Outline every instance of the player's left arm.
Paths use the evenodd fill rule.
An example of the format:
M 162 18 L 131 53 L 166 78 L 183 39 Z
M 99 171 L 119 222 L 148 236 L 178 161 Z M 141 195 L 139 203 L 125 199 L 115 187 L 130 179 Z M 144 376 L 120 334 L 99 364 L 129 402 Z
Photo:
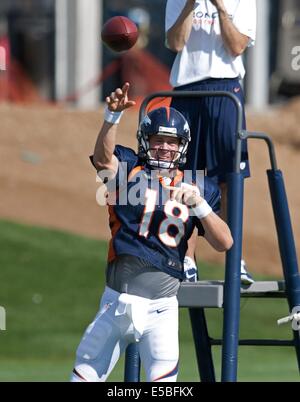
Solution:
M 214 249 L 221 252 L 229 250 L 233 246 L 233 241 L 229 227 L 212 209 L 204 198 L 197 194 L 197 192 L 189 188 L 183 187 L 176 187 L 166 186 L 170 191 L 170 198 L 188 206 L 200 220 L 204 230 L 204 237 Z
M 223 0 L 210 0 L 211 2 L 217 9 L 219 16 L 220 25 L 222 38 L 225 46 L 228 52 L 234 57 L 236 57 L 244 53 L 248 45 L 250 38 L 242 33 L 237 29 L 228 13 L 224 4 Z

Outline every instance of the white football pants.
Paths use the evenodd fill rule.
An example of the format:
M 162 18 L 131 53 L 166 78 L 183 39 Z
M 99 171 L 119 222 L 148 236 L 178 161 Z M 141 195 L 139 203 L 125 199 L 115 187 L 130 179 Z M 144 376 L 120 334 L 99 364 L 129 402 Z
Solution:
M 178 342 L 178 302 L 176 297 L 164 298 L 153 300 L 118 292 L 106 287 L 100 303 L 100 309 L 94 320 L 88 327 L 77 350 L 75 367 L 70 381 L 105 381 L 129 343 L 138 342 L 141 361 L 145 371 L 147 381 L 175 382 L 177 378 L 179 349 Z

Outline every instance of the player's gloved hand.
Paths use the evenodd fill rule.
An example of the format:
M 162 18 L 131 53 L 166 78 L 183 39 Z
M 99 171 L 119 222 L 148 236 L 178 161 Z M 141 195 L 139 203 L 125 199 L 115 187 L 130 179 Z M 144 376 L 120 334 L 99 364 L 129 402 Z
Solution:
M 123 86 L 122 88 L 118 88 L 107 97 L 106 98 L 106 103 L 109 111 L 114 112 L 121 112 L 135 105 L 137 103 L 134 101 L 132 101 L 128 99 L 128 93 L 130 85 L 127 81 Z
M 191 186 L 186 187 L 184 186 L 178 187 L 166 186 L 164 187 L 170 190 L 170 199 L 186 205 L 190 210 L 190 214 L 192 214 L 200 219 L 206 218 L 212 211 L 212 209 L 209 205 L 206 200 L 201 197 L 199 193 L 196 189 L 191 188 Z

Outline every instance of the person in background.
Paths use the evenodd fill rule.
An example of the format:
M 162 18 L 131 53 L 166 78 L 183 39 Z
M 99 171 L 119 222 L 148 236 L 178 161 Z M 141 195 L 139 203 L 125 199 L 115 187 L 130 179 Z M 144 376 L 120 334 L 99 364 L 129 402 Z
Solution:
M 238 97 L 244 108 L 244 98 L 240 80 L 244 78 L 245 72 L 242 56 L 247 48 L 254 45 L 256 34 L 256 0 L 168 0 L 166 7 L 165 26 L 167 47 L 177 53 L 171 72 L 170 81 L 175 91 L 229 91 Z M 236 139 L 236 110 L 232 101 L 225 97 L 181 98 L 174 97 L 170 105 L 180 111 L 186 118 L 190 126 L 192 139 L 188 152 L 186 169 L 200 170 L 205 169 L 207 173 L 219 186 L 221 190 L 221 217 L 226 220 L 227 202 L 227 192 L 226 175 L 234 170 L 234 159 Z M 196 236 L 192 236 L 185 260 L 186 271 L 197 273 L 197 268 L 195 258 Z M 245 178 L 250 175 L 246 140 L 242 142 L 242 149 L 241 170 Z M 244 260 L 241 260 L 241 284 L 249 285 L 255 281 L 247 271 Z M 246 129 L 245 112 L 243 118 L 243 128 Z

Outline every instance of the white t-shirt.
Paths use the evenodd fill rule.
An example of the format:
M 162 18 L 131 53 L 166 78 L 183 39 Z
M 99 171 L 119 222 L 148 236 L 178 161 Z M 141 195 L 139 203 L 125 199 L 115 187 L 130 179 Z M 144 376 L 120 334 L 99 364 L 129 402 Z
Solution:
M 173 65 L 170 78 L 171 85 L 175 87 L 209 78 L 231 78 L 238 77 L 242 79 L 245 73 L 242 56 L 233 57 L 226 49 L 222 41 L 219 19 L 217 10 L 210 0 L 197 0 L 195 3 L 193 19 L 193 27 L 189 38 L 182 51 L 178 52 Z M 224 0 L 224 5 L 236 28 L 243 34 L 250 38 L 248 46 L 253 46 L 255 41 L 256 31 L 256 0 Z M 165 28 L 166 32 L 174 25 L 186 4 L 186 0 L 168 0 L 166 8 L 166 13 Z

